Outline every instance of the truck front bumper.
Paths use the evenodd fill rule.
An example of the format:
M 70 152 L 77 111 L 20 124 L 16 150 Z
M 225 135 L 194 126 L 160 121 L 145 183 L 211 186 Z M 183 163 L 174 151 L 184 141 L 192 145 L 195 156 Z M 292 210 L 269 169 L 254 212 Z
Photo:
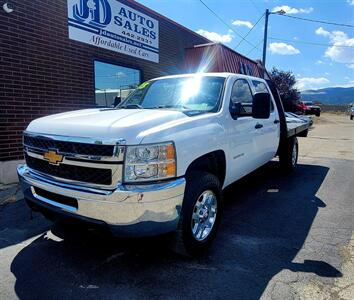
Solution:
M 22 165 L 17 168 L 20 183 L 26 200 L 30 207 L 36 207 L 59 214 L 80 219 L 94 223 L 99 223 L 107 225 L 114 234 L 128 236 L 145 236 L 161 234 L 175 230 L 177 226 L 184 196 L 185 184 L 185 178 L 180 178 L 170 181 L 145 185 L 118 185 L 116 189 L 112 190 L 108 190 L 96 189 L 54 181 L 31 170 L 26 165 Z M 62 197 L 66 201 L 61 201 Z

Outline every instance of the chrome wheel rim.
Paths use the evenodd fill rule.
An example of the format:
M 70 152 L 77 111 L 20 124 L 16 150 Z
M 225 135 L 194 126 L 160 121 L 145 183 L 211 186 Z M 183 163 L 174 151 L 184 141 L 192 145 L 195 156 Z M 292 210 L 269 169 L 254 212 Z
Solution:
M 292 157 L 292 165 L 294 166 L 296 165 L 297 155 L 297 148 L 295 142 L 293 146 Z
M 193 211 L 191 223 L 191 227 L 193 236 L 196 240 L 201 241 L 205 240 L 210 234 L 214 225 L 216 220 L 217 210 L 217 200 L 216 196 L 212 190 L 205 191 L 199 196 L 193 209 Z

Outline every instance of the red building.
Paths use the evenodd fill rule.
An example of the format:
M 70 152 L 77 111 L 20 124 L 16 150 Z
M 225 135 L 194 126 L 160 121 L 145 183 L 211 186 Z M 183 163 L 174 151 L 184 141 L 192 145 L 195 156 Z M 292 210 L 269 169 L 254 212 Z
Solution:
M 185 68 L 187 72 L 227 72 L 251 75 L 257 77 L 262 77 L 262 70 L 257 62 L 252 60 L 221 44 L 217 43 L 209 43 L 205 44 L 195 45 L 192 47 L 186 49 L 185 58 Z

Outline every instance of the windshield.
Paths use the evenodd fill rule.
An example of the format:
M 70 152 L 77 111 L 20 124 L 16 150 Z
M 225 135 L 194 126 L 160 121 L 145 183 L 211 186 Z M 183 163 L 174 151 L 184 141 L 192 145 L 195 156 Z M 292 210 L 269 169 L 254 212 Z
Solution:
M 161 79 L 149 81 L 142 84 L 133 92 L 129 95 L 125 101 L 118 106 L 118 108 L 133 108 L 154 109 L 163 108 L 179 110 L 185 112 L 216 112 L 219 108 L 219 102 L 224 84 L 225 78 L 221 77 L 201 76 L 195 75 L 197 76 L 191 76 L 172 78 Z

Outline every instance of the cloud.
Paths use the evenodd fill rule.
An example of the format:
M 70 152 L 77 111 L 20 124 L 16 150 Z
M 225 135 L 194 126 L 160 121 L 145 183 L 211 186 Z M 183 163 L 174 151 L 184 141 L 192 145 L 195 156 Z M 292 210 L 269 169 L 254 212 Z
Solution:
M 304 77 L 297 80 L 296 86 L 299 90 L 303 90 L 317 88 L 321 87 L 321 85 L 326 84 L 330 82 L 327 78 L 321 77 L 316 78 L 314 77 Z
M 354 69 L 354 64 L 348 64 L 347 67 L 351 69 Z
M 350 5 L 354 5 L 354 0 L 347 0 L 347 3 Z
M 317 59 L 316 64 L 322 64 L 325 63 L 321 60 L 318 60 Z
M 312 7 L 306 8 L 295 8 L 285 5 L 281 6 L 277 6 L 272 9 L 272 12 L 277 12 L 282 10 L 287 14 L 297 14 L 301 13 L 308 14 L 312 12 L 313 12 L 314 9 Z
M 334 31 L 330 32 L 320 27 L 314 32 L 317 34 L 325 37 L 329 39 L 333 46 L 328 47 L 325 52 L 325 56 L 330 58 L 333 61 L 339 63 L 345 63 L 349 68 L 353 68 L 352 65 L 354 65 L 354 38 L 349 38 L 347 34 L 341 31 Z
M 117 72 L 115 75 L 115 76 L 120 77 L 125 77 L 126 75 L 126 73 L 122 72 Z
M 348 81 L 347 83 L 339 84 L 334 84 L 334 87 L 344 87 L 342 88 L 354 87 L 354 80 L 348 80 Z
M 231 35 L 231 30 L 226 34 L 222 35 L 215 32 L 211 32 L 201 29 L 197 30 L 199 31 L 195 31 L 199 34 L 205 37 L 210 40 L 215 42 L 228 43 L 232 41 L 233 37 L 232 33 Z
M 270 51 L 272 54 L 287 55 L 292 55 L 299 54 L 300 52 L 300 51 L 291 45 L 285 43 L 281 43 L 275 42 L 274 43 L 270 43 L 269 47 Z
M 331 34 L 330 32 L 325 30 L 321 27 L 317 28 L 319 29 L 316 29 L 315 33 L 318 35 L 321 35 L 327 37 L 331 35 Z
M 253 25 L 250 21 L 236 20 L 232 22 L 232 25 L 239 26 L 244 26 L 250 28 L 254 27 L 253 26 Z

